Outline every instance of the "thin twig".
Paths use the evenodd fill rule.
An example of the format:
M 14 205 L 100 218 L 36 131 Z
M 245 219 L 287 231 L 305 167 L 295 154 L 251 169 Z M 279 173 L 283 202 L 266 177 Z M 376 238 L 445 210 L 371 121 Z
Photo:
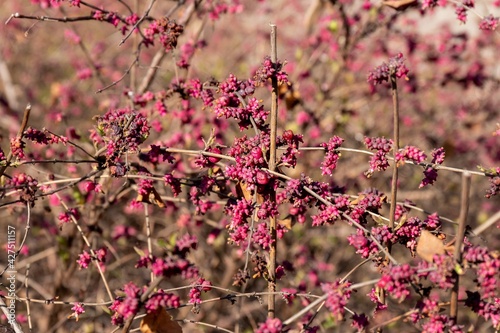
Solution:
M 304 308 L 283 322 L 284 325 L 288 325 L 300 318 L 309 311 L 321 303 L 326 300 L 329 294 L 325 292 L 325 294 L 318 298 L 313 302 L 308 305 Z M 375 279 L 367 281 L 360 283 L 351 285 L 351 286 L 345 289 L 349 290 L 355 290 L 362 287 L 375 284 L 380 280 L 378 279 Z
M 41 304 L 45 304 L 66 305 L 71 305 L 75 303 L 74 301 L 58 301 L 54 299 L 34 299 L 23 297 L 14 297 L 5 296 L 6 299 L 14 299 L 18 301 Z M 104 301 L 102 302 L 78 302 L 80 303 L 84 306 L 100 306 L 108 306 L 112 304 L 114 302 L 110 301 Z
M 27 214 L 27 219 L 24 236 L 19 246 L 19 247 L 14 254 L 14 260 L 16 260 L 20 253 L 27 239 L 27 236 L 30 229 L 31 211 L 31 202 L 26 202 Z M 0 274 L 1 277 L 5 272 L 6 272 L 9 267 L 8 263 L 6 266 Z
M 88 62 L 93 69 L 97 78 L 102 85 L 106 84 L 101 74 L 101 72 L 100 68 L 93 60 L 82 39 L 78 38 L 77 44 L 79 46 Z M 75 27 L 71 27 L 71 29 L 74 33 L 75 35 L 79 36 L 79 34 L 76 29 Z M 66 11 L 65 11 L 64 7 L 59 7 L 59 10 L 65 15 L 66 15 Z
M 370 328 L 371 332 L 382 327 L 386 326 L 390 324 L 398 321 L 409 316 L 414 313 L 421 311 L 420 309 L 412 309 L 403 314 L 400 315 L 392 318 L 388 320 Z M 450 302 L 448 302 L 437 303 L 439 307 L 448 306 Z
M 413 161 L 409 160 L 405 160 L 403 163 L 408 164 L 416 165 L 424 167 L 431 167 L 436 170 L 444 170 L 462 174 L 467 172 L 472 175 L 483 176 L 488 176 L 487 173 L 478 171 L 457 168 L 455 167 L 450 167 L 438 164 L 425 162 L 417 163 Z M 343 151 L 359 153 L 369 155 L 374 155 L 375 153 L 365 150 L 360 149 L 339 147 L 335 151 Z M 303 151 L 325 151 L 324 147 L 299 147 L 298 150 Z M 387 156 L 387 160 L 394 160 L 394 157 Z M 280 150 L 285 150 L 288 148 L 277 148 Z
M 151 85 L 162 62 L 167 53 L 164 48 L 158 50 L 156 54 L 155 54 L 147 72 L 138 88 L 137 93 L 140 94 L 144 93 Z M 179 23 L 181 25 L 187 24 L 190 19 L 195 12 L 196 7 L 193 2 L 186 10 L 183 17 Z M 178 1 L 176 5 L 164 16 L 167 18 L 173 14 L 184 2 Z M 177 66 L 174 67 L 177 68 Z
M 40 21 L 48 21 L 66 23 L 72 22 L 83 21 L 95 20 L 96 19 L 92 16 L 66 17 L 57 17 L 39 16 L 25 15 L 17 13 L 13 13 L 5 23 L 6 24 L 7 24 L 14 18 L 26 19 Z
M 98 161 L 94 160 L 63 160 L 54 159 L 50 160 L 30 160 L 22 161 L 18 163 L 10 164 L 13 165 L 18 166 L 22 165 L 39 164 L 78 164 L 85 163 L 94 164 L 99 163 Z
M 464 241 L 465 230 L 467 219 L 468 212 L 469 208 L 469 197 L 471 182 L 471 175 L 465 172 L 462 177 L 461 208 L 460 206 L 459 222 L 455 245 L 454 252 L 454 259 L 456 265 L 461 265 L 462 259 L 462 245 Z M 455 279 L 453 287 L 451 293 L 451 297 L 450 316 L 452 320 L 457 321 L 458 307 L 459 276 L 456 269 L 452 272 Z
M 114 86 L 123 80 L 130 72 L 134 65 L 138 63 L 139 61 L 139 51 L 138 49 L 137 54 L 134 60 L 121 77 L 117 80 L 106 86 L 102 88 L 97 90 L 96 93 L 97 94 L 101 93 L 106 90 Z
M 29 284 L 29 280 L 30 264 L 27 264 L 26 270 L 25 283 L 26 294 L 26 298 L 29 299 L 29 294 L 30 296 L 29 289 L 30 291 Z M 28 323 L 29 331 L 32 332 L 32 328 L 31 311 L 31 306 L 30 302 L 26 302 L 27 311 Z
M 9 310 L 3 299 L 4 298 L 0 296 L 0 307 L 5 316 L 9 319 L 9 322 L 16 333 L 23 333 L 23 331 L 20 325 L 19 325 L 15 319 L 15 317 L 11 321 L 10 317 Z M 15 300 L 10 300 L 13 301 Z
M 231 333 L 234 333 L 234 331 L 229 330 L 216 325 L 205 323 L 203 322 L 186 319 L 182 319 L 184 320 L 180 320 L 184 323 L 189 323 L 198 325 L 203 326 L 209 327 L 215 330 L 220 331 Z
M 268 291 L 271 293 L 268 297 L 268 317 L 273 319 L 276 315 L 275 306 L 275 295 L 273 294 L 276 290 L 276 269 L 277 247 L 276 217 L 271 215 L 270 220 L 269 231 L 271 238 L 269 253 L 268 274 Z M 276 170 L 276 149 L 277 129 L 278 107 L 278 83 L 276 75 L 271 76 L 272 87 L 270 121 L 270 147 L 269 168 L 272 172 Z M 271 59 L 273 66 L 277 65 L 277 26 L 271 23 L 271 32 L 270 36 L 271 48 Z M 275 191 L 272 191 L 270 199 L 273 203 L 276 201 Z
M 76 148 L 83 152 L 86 155 L 90 157 L 95 160 L 97 159 L 94 156 L 88 152 L 82 147 L 79 145 L 75 143 L 70 140 L 67 140 L 66 142 L 71 145 L 72 145 Z M 47 130 L 47 132 L 61 139 L 66 139 L 57 134 L 52 132 L 49 130 Z
M 152 60 L 148 70 L 141 83 L 138 89 L 137 90 L 137 94 L 142 94 L 149 88 L 164 57 L 166 56 L 167 52 L 162 48 L 157 51 Z
M 390 233 L 394 231 L 395 218 L 397 203 L 398 172 L 398 164 L 396 161 L 396 157 L 399 150 L 399 106 L 397 85 L 396 78 L 394 72 L 390 77 L 391 89 L 393 100 L 393 154 L 394 160 L 393 167 L 393 171 L 391 183 L 391 197 L 390 202 L 389 223 L 389 227 Z M 380 298 L 380 302 L 384 304 L 386 303 L 385 291 L 381 289 Z M 392 242 L 388 239 L 386 246 L 387 253 L 391 253 L 392 246 Z
M 366 263 L 372 260 L 371 256 L 370 258 L 368 258 L 359 263 L 348 272 L 340 281 L 340 283 L 342 283 L 352 274 L 360 267 Z M 315 312 L 311 317 L 305 327 L 309 327 L 312 323 L 313 321 L 316 317 L 323 306 L 325 302 L 324 300 Z
M 118 18 L 121 22 L 127 25 L 128 25 L 128 23 L 123 17 L 119 15 L 115 12 L 111 12 L 102 8 L 88 3 L 84 1 L 80 1 L 80 4 L 88 7 L 96 11 L 106 14 L 111 14 Z
M 492 216 L 486 221 L 482 224 L 475 228 L 472 232 L 474 235 L 478 235 L 482 233 L 486 230 L 491 226 L 498 222 L 500 219 L 500 211 L 499 211 Z
M 95 252 L 91 246 L 91 245 L 88 239 L 81 228 L 78 222 L 73 214 L 69 214 L 70 217 L 73 223 L 76 227 L 85 243 L 91 252 L 92 258 L 96 258 L 97 257 Z M 114 297 L 111 291 L 98 260 L 92 260 L 98 271 L 102 279 L 104 285 L 109 297 L 110 301 L 114 301 Z M 57 197 L 65 209 L 66 210 L 70 209 L 58 194 L 56 194 Z
M 390 254 L 380 242 L 373 236 L 369 230 L 365 228 L 360 224 L 345 213 L 342 213 L 341 216 L 350 223 L 354 225 L 355 227 L 364 231 L 378 247 L 394 265 L 398 265 L 398 261 L 393 257 Z M 310 194 L 319 201 L 324 204 L 330 206 L 334 204 L 327 200 L 310 188 L 306 186 L 303 186 L 303 189 Z M 293 178 L 277 172 L 268 169 L 264 169 L 271 174 L 283 179 L 288 180 L 292 180 Z
M 151 229 L 151 224 L 149 216 L 148 204 L 145 203 L 143 204 L 144 208 L 145 220 L 146 228 L 146 232 L 148 251 L 149 252 L 148 256 L 151 260 L 152 262 L 153 258 L 152 249 Z M 151 272 L 151 281 L 154 281 L 154 274 L 155 273 Z
M 399 106 L 397 84 L 395 75 L 391 75 L 390 77 L 393 100 L 393 150 L 394 160 L 392 180 L 391 187 L 391 200 L 389 218 L 389 227 L 392 233 L 394 228 L 397 197 L 398 171 L 398 167 L 395 159 L 397 154 L 399 150 Z M 389 250 L 391 245 L 388 245 Z
M 251 217 L 251 219 L 250 232 L 248 238 L 246 251 L 245 262 L 243 271 L 246 273 L 247 272 L 250 259 L 250 255 L 251 251 L 250 250 L 252 242 L 251 241 L 253 236 L 254 230 L 255 232 L 254 227 L 257 216 L 256 217 L 257 212 L 254 207 L 254 210 Z M 256 198 L 257 194 L 258 193 L 255 193 L 254 198 Z
M 128 39 L 135 30 L 145 19 L 149 14 L 156 0 L 151 0 L 149 5 L 143 15 L 130 30 L 128 34 L 120 41 L 119 46 L 123 45 L 127 39 Z
M 484 172 L 470 170 L 453 167 L 449 167 L 437 164 L 425 163 L 414 163 L 413 161 L 405 160 L 405 164 L 410 164 L 417 165 L 425 167 L 430 166 L 437 170 L 444 170 L 459 173 L 461 174 L 466 173 L 470 173 L 471 175 L 482 176 L 486 176 Z M 192 150 L 172 148 L 166 148 L 165 151 L 173 153 L 177 153 L 186 154 L 192 155 L 201 154 L 205 156 L 211 156 L 218 157 L 225 160 L 235 161 L 236 160 L 232 157 L 221 154 L 216 154 L 202 151 L 198 150 Z M 350 148 L 343 148 L 341 147 L 336 150 L 341 151 L 346 151 L 360 153 L 368 155 L 374 155 L 374 153 L 365 150 Z M 299 150 L 312 150 L 325 151 L 324 147 L 300 147 Z M 141 152 L 146 153 L 150 150 L 150 148 L 146 148 L 141 150 Z M 389 161 L 394 159 L 388 156 Z M 279 151 L 282 148 L 278 148 Z

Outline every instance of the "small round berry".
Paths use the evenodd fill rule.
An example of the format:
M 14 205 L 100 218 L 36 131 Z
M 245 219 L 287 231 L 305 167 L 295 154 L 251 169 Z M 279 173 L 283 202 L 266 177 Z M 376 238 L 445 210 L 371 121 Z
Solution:
M 289 210 L 290 215 L 295 216 L 299 214 L 300 210 L 298 207 L 291 207 Z
M 251 152 L 252 157 L 256 160 L 260 160 L 263 156 L 263 154 L 262 149 L 258 147 L 254 147 Z
M 208 160 L 209 162 L 214 164 L 218 163 L 221 159 L 220 157 L 210 156 L 208 156 Z M 221 154 L 221 150 L 217 147 L 213 147 L 208 149 L 209 152 L 217 154 Z
M 93 182 L 91 181 L 84 183 L 84 188 L 87 193 L 90 192 L 94 191 L 96 186 L 97 185 Z
M 261 170 L 258 170 L 256 176 L 256 182 L 261 185 L 265 185 L 268 184 L 270 179 L 269 174 Z
M 285 141 L 289 141 L 293 140 L 294 132 L 290 130 L 286 130 L 283 134 L 283 138 Z

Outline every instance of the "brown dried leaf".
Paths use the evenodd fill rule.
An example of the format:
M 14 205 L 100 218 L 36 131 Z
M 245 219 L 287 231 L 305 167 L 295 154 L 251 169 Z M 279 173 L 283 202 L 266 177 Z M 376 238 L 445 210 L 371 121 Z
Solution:
M 441 255 L 446 253 L 445 245 L 439 238 L 435 236 L 430 232 L 426 230 L 422 230 L 420 237 L 418 241 L 416 251 L 419 256 L 428 262 L 432 262 L 435 254 Z
M 283 83 L 279 86 L 278 90 L 278 94 L 280 98 L 285 100 L 285 102 L 287 110 L 291 110 L 297 105 L 301 102 L 301 97 L 300 93 L 296 90 L 295 91 L 294 87 L 292 83 Z
M 356 205 L 363 200 L 366 196 L 365 194 L 360 194 L 359 196 L 354 199 L 349 203 L 352 205 Z
M 238 182 L 236 185 L 236 191 L 239 198 L 243 197 L 247 200 L 253 201 L 253 195 L 249 189 L 248 191 L 247 184 L 244 182 Z M 258 194 L 257 195 L 257 203 L 260 204 L 264 201 L 262 195 Z
M 399 10 L 401 9 L 402 10 L 415 4 L 416 2 L 417 4 L 417 0 L 387 0 L 382 2 L 383 4 L 394 9 Z
M 242 197 L 246 199 L 247 200 L 252 200 L 253 197 L 251 193 L 247 188 L 246 183 L 242 182 L 238 182 L 236 185 L 236 190 L 238 197 Z
M 400 219 L 400 222 L 399 220 L 398 224 L 394 230 L 395 231 L 396 231 L 402 227 L 405 223 L 407 220 L 408 214 L 406 213 L 404 213 Z
M 154 312 L 147 314 L 143 319 L 140 324 L 140 331 L 143 333 L 183 333 L 182 328 L 170 315 L 164 308 L 160 307 Z
M 293 225 L 292 222 L 292 217 L 290 216 L 284 219 L 278 220 L 278 222 L 281 226 L 282 225 L 289 230 L 291 230 Z

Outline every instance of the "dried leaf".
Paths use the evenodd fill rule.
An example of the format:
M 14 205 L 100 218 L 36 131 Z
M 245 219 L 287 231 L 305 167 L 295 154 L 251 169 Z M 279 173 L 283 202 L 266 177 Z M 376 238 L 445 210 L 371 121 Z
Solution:
M 148 314 L 143 319 L 140 324 L 140 331 L 143 333 L 182 333 L 182 328 L 171 316 L 163 307 L 159 307 L 156 311 Z
M 157 240 L 157 245 L 162 248 L 164 249 L 168 249 L 169 247 L 169 245 L 166 239 L 162 237 L 159 237 Z
M 292 217 L 290 216 L 284 219 L 278 220 L 278 222 L 281 226 L 282 225 L 289 230 L 293 229 L 292 228 Z
M 142 250 L 135 246 L 133 247 L 136 253 L 141 257 L 145 257 L 146 255 L 146 253 Z
M 387 1 L 383 1 L 382 4 L 397 10 L 401 9 L 402 10 L 415 4 L 416 2 L 417 4 L 417 0 L 385 0 Z
M 247 188 L 246 183 L 242 182 L 238 182 L 236 185 L 236 190 L 238 197 L 242 197 L 246 199 L 247 200 L 252 200 L 253 197 L 251 193 Z
M 351 201 L 350 202 L 351 205 L 356 205 L 363 200 L 366 196 L 365 194 L 360 194 L 360 195 Z
M 376 215 L 371 215 L 372 219 L 379 225 L 388 225 L 388 223 L 383 217 Z
M 283 83 L 279 86 L 278 90 L 278 94 L 280 98 L 285 100 L 285 102 L 287 110 L 292 110 L 295 106 L 301 102 L 301 98 L 300 93 L 296 90 L 294 88 L 293 84 L 289 83 Z
M 112 316 L 113 313 L 112 312 L 107 306 L 101 305 L 100 307 L 102 311 L 111 316 Z
M 407 220 L 408 214 L 406 213 L 404 213 L 400 219 L 399 223 L 398 224 L 394 230 L 395 231 L 396 231 L 402 227 L 405 223 Z
M 420 257 L 428 262 L 432 262 L 435 254 L 441 255 L 446 253 L 445 245 L 439 238 L 435 236 L 430 232 L 426 230 L 422 230 L 420 237 L 417 244 L 416 252 Z
M 219 166 L 215 165 L 214 166 L 208 169 L 208 174 L 209 176 L 213 176 L 217 174 L 218 174 L 221 169 Z
M 253 195 L 250 190 L 249 191 L 245 182 L 238 182 L 236 185 L 236 191 L 239 198 L 243 197 L 247 200 L 253 201 Z M 257 203 L 260 204 L 264 201 L 262 195 L 258 194 L 257 195 Z

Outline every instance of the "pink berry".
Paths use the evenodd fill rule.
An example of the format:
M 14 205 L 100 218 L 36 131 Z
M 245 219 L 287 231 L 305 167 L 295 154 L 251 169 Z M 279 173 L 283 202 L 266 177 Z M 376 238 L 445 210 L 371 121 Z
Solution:
M 209 155 L 208 160 L 209 162 L 214 164 L 218 163 L 221 159 L 220 157 L 210 156 Z M 213 147 L 208 150 L 209 152 L 217 154 L 221 154 L 221 150 L 217 147 Z
M 286 130 L 283 134 L 283 138 L 285 141 L 289 141 L 293 140 L 294 132 L 290 130 Z
M 258 172 L 257 170 L 256 179 L 257 183 L 261 185 L 267 185 L 270 179 L 269 175 L 265 172 L 261 170 L 259 170 Z

